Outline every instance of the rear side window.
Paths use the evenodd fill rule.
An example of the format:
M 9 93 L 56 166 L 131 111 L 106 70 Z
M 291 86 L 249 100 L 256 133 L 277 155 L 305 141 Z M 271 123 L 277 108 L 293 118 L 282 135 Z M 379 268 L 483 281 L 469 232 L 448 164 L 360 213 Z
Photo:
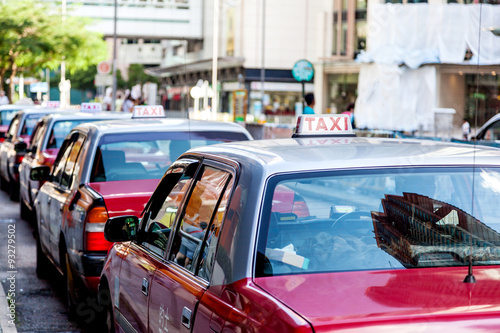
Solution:
M 42 114 L 30 114 L 26 116 L 20 135 L 31 135 L 36 124 L 41 117 L 45 115 Z
M 56 148 L 60 148 L 62 143 L 69 132 L 76 126 L 86 121 L 82 120 L 68 120 L 64 121 L 58 121 L 53 124 L 47 145 L 47 148 L 51 149 Z
M 15 115 L 18 110 L 3 110 L 1 111 L 0 112 L 0 125 L 7 125 L 11 122 Z
M 90 182 L 99 182 L 150 179 L 158 179 L 162 177 L 168 168 L 181 154 L 194 147 L 232 141 L 249 140 L 244 134 L 235 132 L 166 132 L 156 133 L 140 133 L 109 135 L 103 137 L 100 142 L 95 154 Z

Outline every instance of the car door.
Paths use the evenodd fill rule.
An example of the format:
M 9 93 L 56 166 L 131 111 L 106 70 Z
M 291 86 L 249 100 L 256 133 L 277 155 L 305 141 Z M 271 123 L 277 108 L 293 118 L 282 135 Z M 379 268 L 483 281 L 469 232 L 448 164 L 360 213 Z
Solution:
M 8 168 L 8 152 L 13 146 L 13 140 L 17 137 L 17 133 L 20 125 L 21 119 L 21 114 L 17 114 L 12 121 L 7 132 L 6 138 L 0 147 L 0 175 L 7 181 L 9 181 Z
M 74 140 L 70 138 L 64 141 L 58 156 L 55 161 L 53 166 L 51 179 L 42 186 L 37 196 L 37 224 L 40 243 L 45 252 L 58 263 L 59 259 L 58 252 L 53 252 L 53 248 L 52 244 L 54 241 L 52 233 L 54 228 L 53 225 L 61 224 L 53 219 L 60 219 L 60 216 L 54 214 L 52 204 L 53 197 L 59 195 L 59 191 L 55 189 L 59 187 L 60 179 L 73 144 Z
M 34 181 L 30 180 L 30 172 L 32 168 L 36 162 L 36 158 L 38 150 L 42 143 L 45 131 L 45 121 L 40 121 L 35 127 L 33 131 L 32 138 L 26 154 L 19 168 L 20 186 L 20 195 L 22 200 L 26 200 L 29 204 L 31 208 L 35 198 L 31 192 L 32 188 L 35 187 L 38 189 L 38 181 Z
M 184 166 L 179 164 L 171 170 L 177 170 L 166 175 L 158 186 L 150 201 L 157 204 L 153 204 L 153 209 L 147 210 L 142 220 L 138 239 L 132 242 L 124 254 L 120 270 L 118 285 L 119 294 L 118 307 L 116 321 L 125 332 L 131 331 L 148 332 L 148 298 L 151 294 L 150 285 L 152 277 L 158 265 L 162 262 L 165 255 L 169 239 L 170 229 L 178 208 L 183 200 L 184 195 L 190 185 L 198 165 L 188 163 Z M 164 202 L 168 203 L 168 207 L 160 205 Z M 115 278 L 115 289 L 117 282 Z
M 205 313 L 201 316 L 195 313 L 198 303 L 209 286 L 215 255 L 217 241 L 229 195 L 234 179 L 232 170 L 219 164 L 204 164 L 201 168 L 176 220 L 171 238 L 170 250 L 165 259 L 159 265 L 152 279 L 149 303 L 149 332 L 192 332 L 195 322 L 200 331 L 209 331 L 210 314 Z

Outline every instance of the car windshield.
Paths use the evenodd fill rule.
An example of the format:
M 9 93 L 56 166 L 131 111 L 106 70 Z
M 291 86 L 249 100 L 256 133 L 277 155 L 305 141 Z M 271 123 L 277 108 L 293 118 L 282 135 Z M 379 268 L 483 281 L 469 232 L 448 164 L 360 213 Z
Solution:
M 453 266 L 468 266 L 470 253 L 474 265 L 500 265 L 500 222 L 496 209 L 500 204 L 500 169 L 496 168 L 414 168 L 416 169 L 320 173 L 277 177 L 271 181 L 265 205 L 257 257 L 256 276 L 266 276 L 301 273 Z
M 0 113 L 0 125 L 9 125 L 18 110 L 1 110 Z
M 90 182 L 101 182 L 146 179 L 158 179 L 162 177 L 169 166 L 183 153 L 191 148 L 225 142 L 249 140 L 243 133 L 229 132 L 156 132 L 151 133 L 135 133 L 106 135 L 101 139 L 95 155 Z

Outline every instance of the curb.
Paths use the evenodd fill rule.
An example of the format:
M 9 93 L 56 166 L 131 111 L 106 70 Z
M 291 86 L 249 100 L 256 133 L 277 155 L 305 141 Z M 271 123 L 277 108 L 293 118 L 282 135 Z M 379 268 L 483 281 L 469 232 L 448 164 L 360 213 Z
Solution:
M 11 320 L 9 316 L 10 313 L 8 304 L 6 296 L 4 291 L 3 286 L 0 285 L 0 333 L 17 333 L 17 331 L 16 326 L 8 322 Z

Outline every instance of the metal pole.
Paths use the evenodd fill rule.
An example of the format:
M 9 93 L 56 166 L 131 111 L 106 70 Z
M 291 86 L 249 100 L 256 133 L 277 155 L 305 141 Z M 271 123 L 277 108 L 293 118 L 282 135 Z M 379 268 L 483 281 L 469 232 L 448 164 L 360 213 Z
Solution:
M 117 35 L 116 37 L 117 23 L 117 0 L 115 0 L 114 3 L 114 21 L 113 42 L 113 66 L 112 77 L 113 81 L 112 92 L 112 98 L 111 111 L 115 111 L 116 92 L 117 88 L 116 65 L 117 67 L 116 54 L 117 52 L 116 47 L 116 43 Z
M 61 75 L 60 88 L 59 86 L 60 92 L 60 107 L 62 108 L 66 108 L 67 106 L 66 99 L 67 101 L 66 94 L 66 88 L 65 67 L 65 57 L 63 54 L 62 58 L 61 67 Z M 63 26 L 66 20 L 66 0 L 62 0 L 62 18 Z
M 263 115 L 265 113 L 264 102 L 264 93 L 265 71 L 265 0 L 261 0 L 262 23 L 261 40 L 262 40 L 261 51 L 261 84 L 261 101 L 262 105 L 261 106 L 261 111 Z
M 212 87 L 213 94 L 212 101 L 212 116 L 215 121 L 217 113 L 218 107 L 218 100 L 217 81 L 218 59 L 218 50 L 219 28 L 219 8 L 220 0 L 214 0 L 213 35 L 213 50 Z
M 46 95 L 47 101 L 50 101 L 50 72 L 49 68 L 46 68 L 46 76 L 47 88 L 48 86 Z

